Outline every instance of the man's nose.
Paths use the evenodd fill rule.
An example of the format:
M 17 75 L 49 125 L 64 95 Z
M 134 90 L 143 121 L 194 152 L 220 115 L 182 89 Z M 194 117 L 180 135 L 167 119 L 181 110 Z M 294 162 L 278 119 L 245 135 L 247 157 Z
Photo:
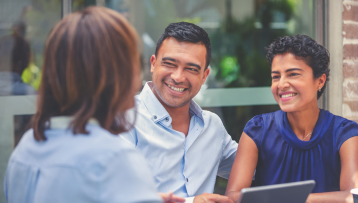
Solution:
M 171 77 L 176 83 L 180 83 L 185 81 L 185 76 L 184 72 L 182 68 L 177 68 L 171 75 Z

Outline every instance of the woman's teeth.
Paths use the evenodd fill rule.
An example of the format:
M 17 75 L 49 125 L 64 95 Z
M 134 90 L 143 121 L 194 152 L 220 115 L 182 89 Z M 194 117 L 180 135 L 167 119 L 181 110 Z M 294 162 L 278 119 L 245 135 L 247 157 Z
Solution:
M 292 94 L 287 94 L 281 95 L 281 99 L 282 98 L 292 97 L 298 94 L 296 93 L 290 93 Z
M 175 91 L 179 92 L 183 92 L 185 88 L 177 88 L 172 86 L 168 84 L 168 87 Z

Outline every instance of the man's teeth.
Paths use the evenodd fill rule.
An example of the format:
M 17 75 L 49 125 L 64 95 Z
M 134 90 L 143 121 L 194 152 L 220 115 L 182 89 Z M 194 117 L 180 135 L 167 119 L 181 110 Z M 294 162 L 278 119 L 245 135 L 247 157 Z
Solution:
M 183 92 L 185 88 L 178 88 L 168 85 L 168 87 L 175 91 L 179 92 Z
M 281 99 L 282 98 L 292 97 L 296 95 L 298 93 L 293 93 L 289 94 L 281 95 Z

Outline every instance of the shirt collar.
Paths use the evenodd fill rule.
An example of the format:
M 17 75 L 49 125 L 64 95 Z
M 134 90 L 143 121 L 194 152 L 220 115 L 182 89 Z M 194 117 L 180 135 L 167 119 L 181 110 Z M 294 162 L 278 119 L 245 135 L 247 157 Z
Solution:
M 203 115 L 202 117 L 202 112 L 203 110 L 201 108 L 195 101 L 191 100 L 189 109 L 199 118 L 204 122 Z
M 51 117 L 50 119 L 49 128 L 54 129 L 65 129 L 69 128 L 69 126 L 73 119 L 73 117 L 69 116 L 57 116 L 55 117 Z M 99 125 L 98 121 L 96 119 L 92 118 L 86 123 L 90 124 Z
M 152 82 L 147 82 L 144 87 L 140 95 L 142 101 L 151 115 L 153 121 L 156 123 L 160 121 L 164 120 L 168 118 L 170 119 L 165 121 L 167 121 L 169 126 L 171 123 L 171 119 L 169 114 L 154 94 L 151 88 L 152 86 Z M 191 100 L 189 109 L 190 109 L 193 114 L 194 114 L 203 121 L 202 110 L 199 105 L 192 100 Z

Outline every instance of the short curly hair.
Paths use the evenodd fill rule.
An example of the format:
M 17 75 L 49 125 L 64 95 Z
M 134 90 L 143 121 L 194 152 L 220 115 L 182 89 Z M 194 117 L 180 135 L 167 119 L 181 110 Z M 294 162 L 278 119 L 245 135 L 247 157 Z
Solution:
M 324 74 L 326 75 L 326 81 L 329 81 L 329 76 L 330 68 L 329 70 L 330 56 L 329 51 L 324 47 L 308 36 L 304 35 L 298 35 L 291 36 L 286 36 L 279 38 L 270 44 L 266 49 L 266 56 L 271 66 L 274 58 L 277 54 L 291 53 L 295 55 L 299 59 L 303 60 L 306 64 L 312 68 L 313 72 L 314 78 L 318 78 Z M 317 91 L 317 98 L 318 100 L 326 88 L 326 82 L 321 89 L 321 91 Z

